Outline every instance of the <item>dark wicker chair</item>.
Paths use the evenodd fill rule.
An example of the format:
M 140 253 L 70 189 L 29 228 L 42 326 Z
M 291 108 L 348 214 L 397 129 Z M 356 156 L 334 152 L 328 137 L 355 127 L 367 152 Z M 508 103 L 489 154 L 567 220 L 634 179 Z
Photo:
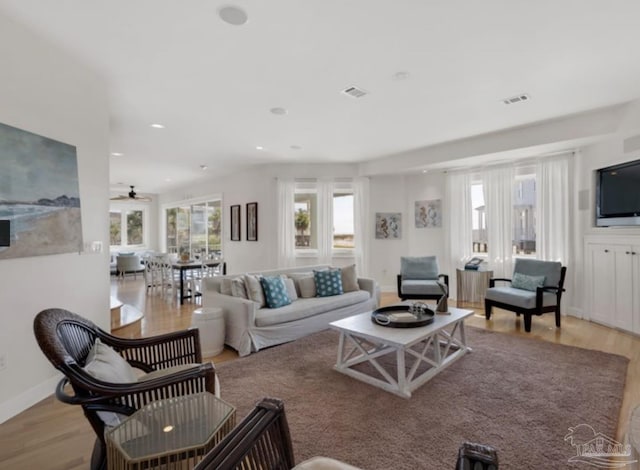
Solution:
M 249 415 L 224 438 L 214 449 L 210 451 L 193 470 L 234 470 L 238 468 L 245 470 L 288 470 L 294 467 L 294 458 L 290 434 L 284 408 L 284 404 L 281 400 L 273 398 L 264 398 L 256 406 Z
M 490 446 L 466 442 L 460 446 L 458 456 L 456 470 L 498 470 L 499 466 L 498 457 L 496 449 Z
M 81 406 L 97 437 L 91 460 L 91 470 L 106 470 L 106 450 L 104 438 L 105 424 L 97 413 L 106 412 L 130 415 L 151 401 L 205 391 L 214 393 L 216 388 L 215 371 L 211 363 L 201 364 L 202 360 L 198 329 L 193 329 L 137 340 L 119 338 L 106 333 L 89 320 L 63 309 L 48 309 L 39 313 L 34 320 L 34 333 L 40 348 L 53 365 L 66 376 L 56 386 L 56 397 L 62 402 Z M 83 370 L 86 358 L 97 338 L 120 353 L 132 366 L 146 372 L 193 364 L 193 367 L 184 367 L 180 370 L 143 381 L 132 383 L 111 383 L 98 380 Z

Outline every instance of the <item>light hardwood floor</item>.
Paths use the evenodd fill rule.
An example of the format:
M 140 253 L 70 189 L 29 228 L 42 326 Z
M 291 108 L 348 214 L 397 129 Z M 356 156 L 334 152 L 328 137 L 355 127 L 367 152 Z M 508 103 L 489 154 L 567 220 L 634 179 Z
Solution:
M 79 408 L 62 404 L 51 396 L 8 421 L 0 425 L 0 469 L 87 470 L 94 439 L 93 432 Z M 635 336 L 571 317 L 563 318 L 562 329 L 555 329 L 553 314 L 533 318 L 532 333 L 525 333 L 522 319 L 516 319 L 515 314 L 494 309 L 493 320 L 485 321 L 482 308 L 475 308 L 476 314 L 467 320 L 467 324 L 481 328 L 563 344 L 623 355 L 630 359 L 624 396 L 616 437 L 620 440 L 626 432 L 629 414 L 633 408 L 640 403 L 640 338 Z M 137 280 L 112 281 L 112 295 L 125 303 L 131 304 L 145 313 L 142 328 L 143 337 L 181 329 L 189 327 L 192 311 L 199 306 L 189 302 L 182 306 L 163 300 L 160 296 L 146 295 L 141 278 Z M 234 351 L 226 349 L 220 356 L 206 359 L 216 362 L 235 359 L 237 355 Z M 398 300 L 394 294 L 385 293 L 382 299 L 382 305 L 390 305 Z M 466 304 L 465 308 L 474 308 Z

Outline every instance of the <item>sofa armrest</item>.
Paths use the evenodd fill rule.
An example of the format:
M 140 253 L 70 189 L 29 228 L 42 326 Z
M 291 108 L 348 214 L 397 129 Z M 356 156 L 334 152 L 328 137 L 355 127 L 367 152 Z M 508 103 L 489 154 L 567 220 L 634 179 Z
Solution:
M 357 279 L 360 290 L 363 290 L 369 292 L 371 298 L 376 299 L 376 308 L 380 303 L 380 295 L 381 297 L 380 289 L 378 283 L 374 279 L 366 278 L 359 278 Z
M 239 323 L 248 328 L 255 325 L 255 315 L 257 308 L 257 303 L 254 301 L 222 294 L 214 291 L 205 291 L 202 303 L 203 307 L 218 307 L 223 309 L 226 322 Z

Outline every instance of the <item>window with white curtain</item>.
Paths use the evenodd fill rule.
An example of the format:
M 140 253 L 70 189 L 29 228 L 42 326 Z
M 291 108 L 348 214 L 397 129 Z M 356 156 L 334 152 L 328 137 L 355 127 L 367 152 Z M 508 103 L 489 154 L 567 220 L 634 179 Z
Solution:
M 536 252 L 536 174 L 531 172 L 531 167 L 516 172 L 513 184 L 512 250 L 514 255 L 521 256 L 534 256 Z M 487 227 L 486 208 L 482 182 L 474 180 L 471 184 L 472 224 L 472 239 L 473 247 L 472 251 L 475 256 L 488 253 L 488 234 L 492 227 Z

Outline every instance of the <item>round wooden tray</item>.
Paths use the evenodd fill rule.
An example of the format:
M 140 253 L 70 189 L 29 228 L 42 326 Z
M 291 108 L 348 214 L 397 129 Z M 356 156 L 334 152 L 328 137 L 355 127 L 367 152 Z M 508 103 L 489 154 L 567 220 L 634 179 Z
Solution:
M 427 325 L 434 321 L 435 313 L 433 310 L 427 308 L 425 312 L 418 314 L 410 313 L 411 305 L 402 304 L 378 308 L 371 313 L 371 318 L 374 323 L 382 326 L 396 328 L 408 328 L 419 327 Z

